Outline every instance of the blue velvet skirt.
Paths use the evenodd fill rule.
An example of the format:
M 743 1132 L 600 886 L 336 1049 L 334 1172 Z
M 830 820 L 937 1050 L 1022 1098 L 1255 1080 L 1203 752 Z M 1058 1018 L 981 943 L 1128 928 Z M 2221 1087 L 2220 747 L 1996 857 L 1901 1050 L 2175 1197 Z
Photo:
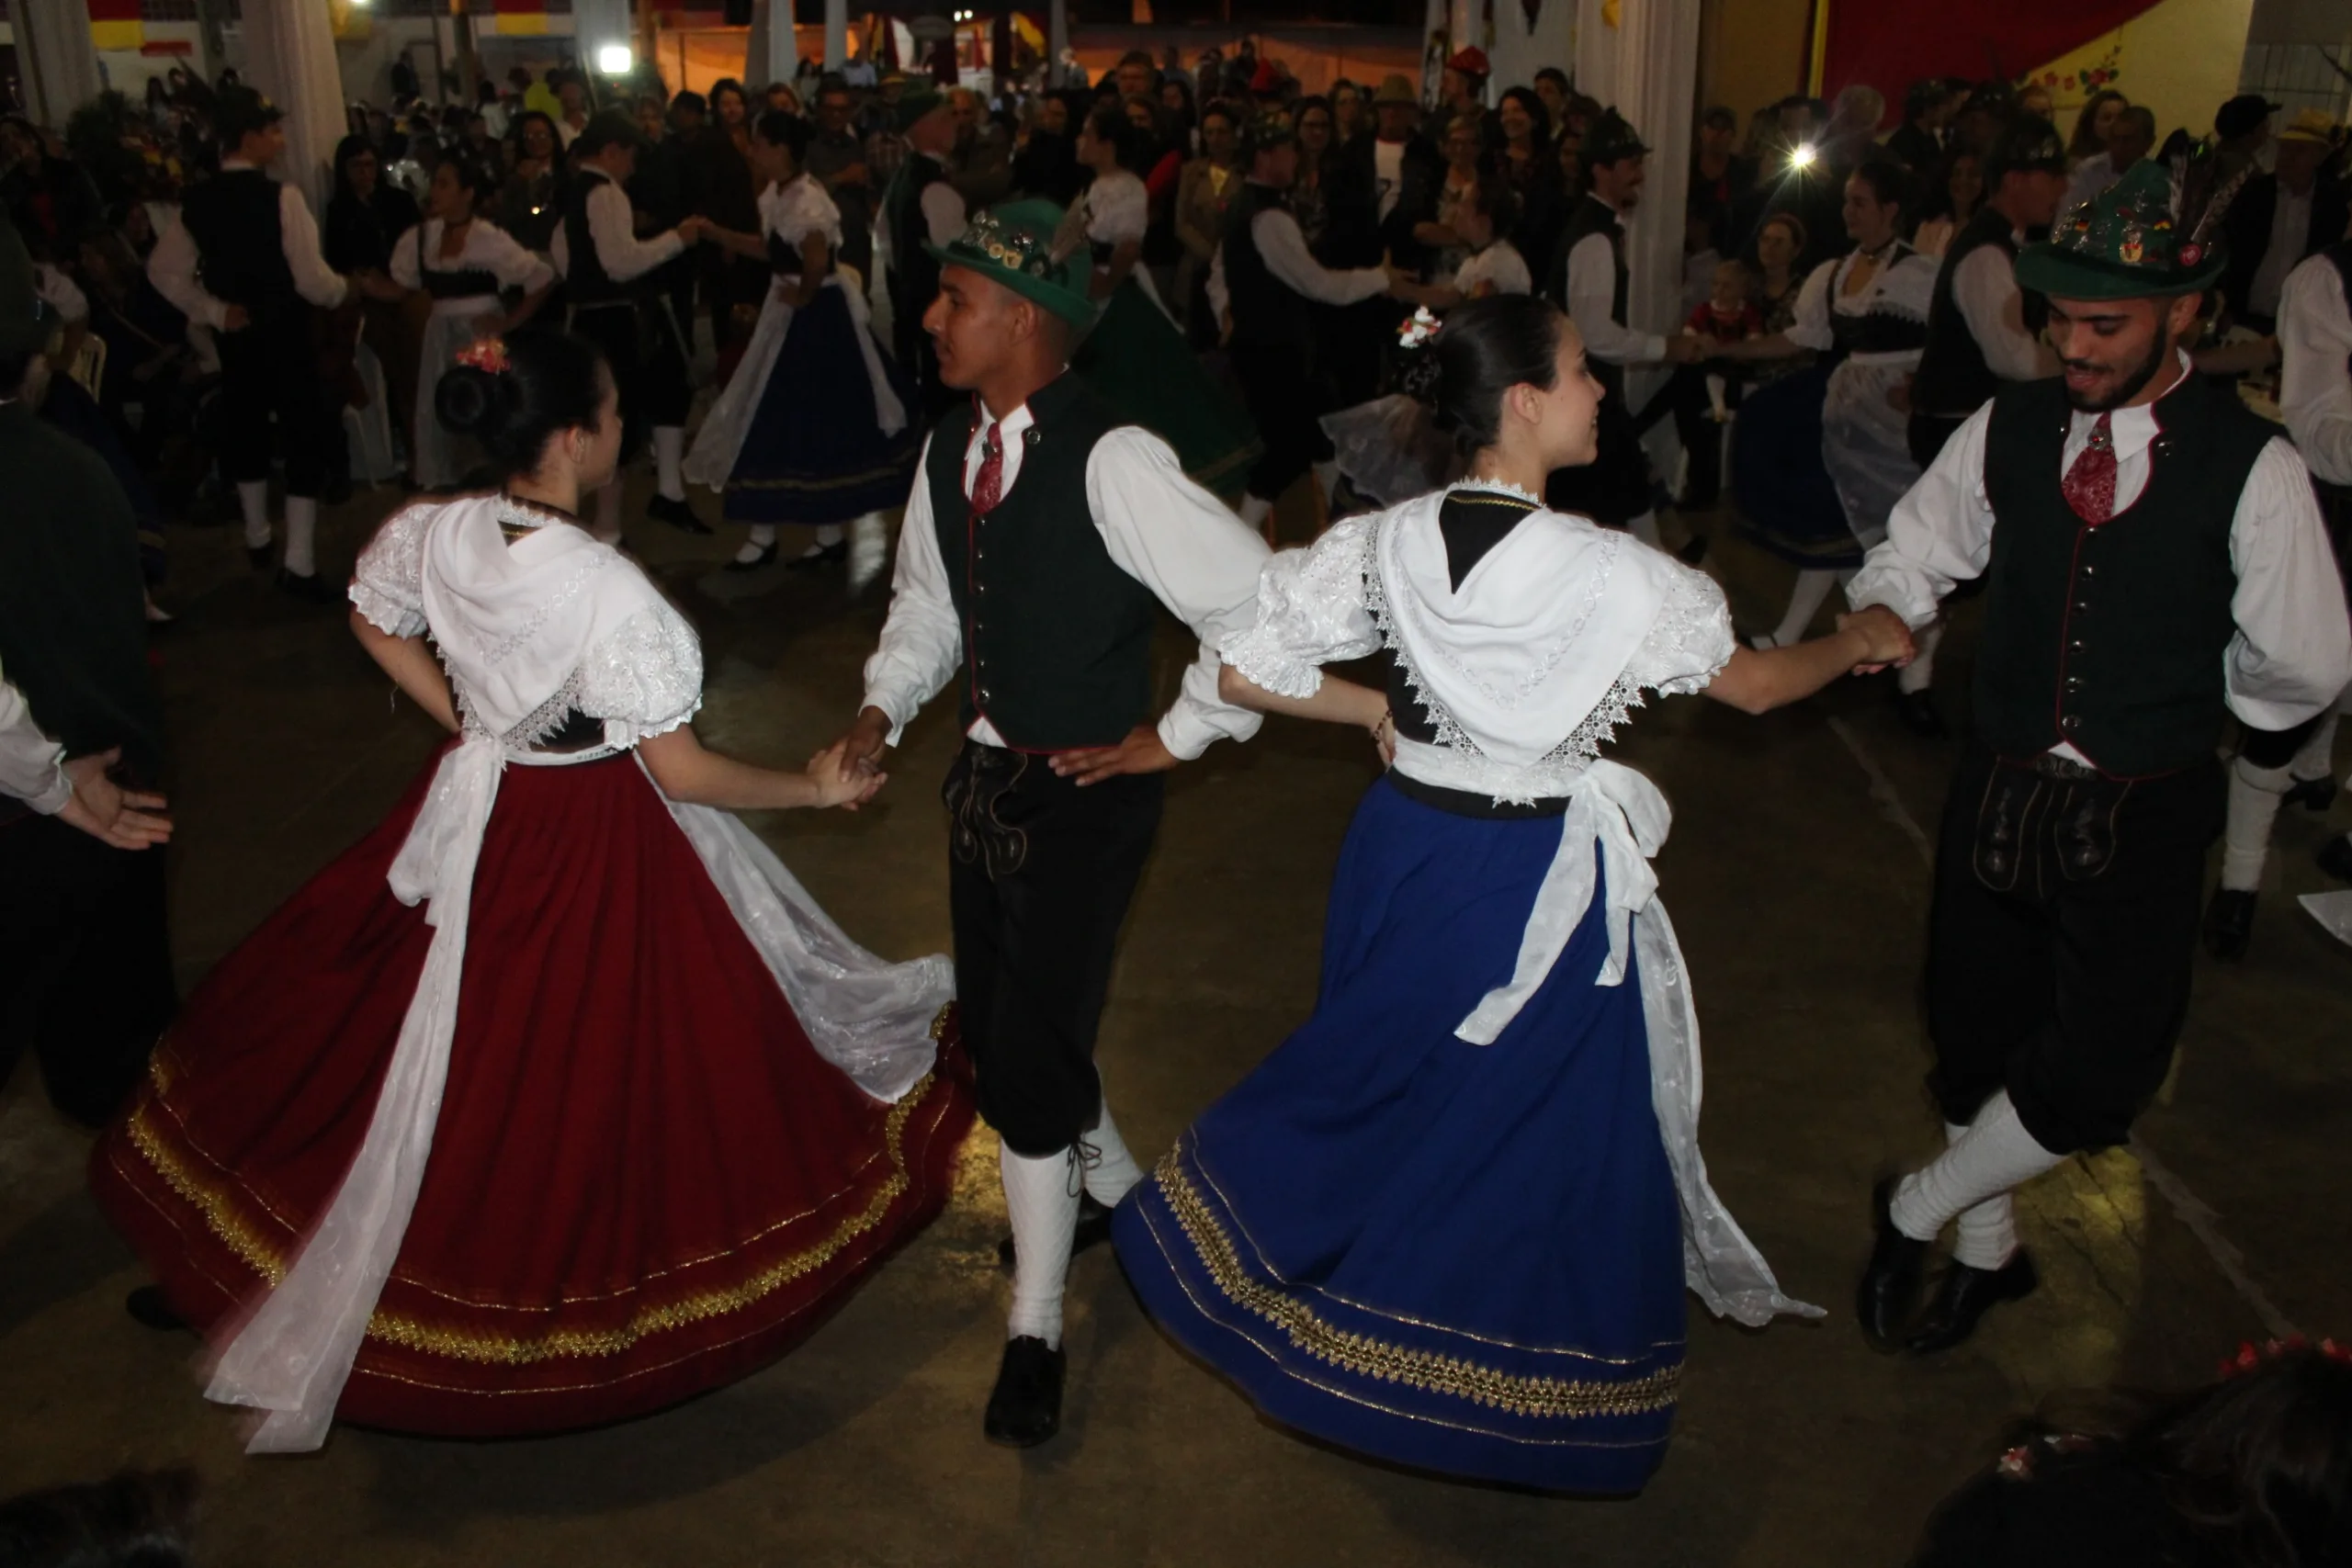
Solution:
M 1413 802 L 1383 780 L 1357 810 L 1330 894 L 1320 998 L 1314 1016 L 1244 1081 L 1202 1115 L 1115 1214 L 1116 1250 L 1145 1306 L 1173 1337 L 1238 1386 L 1264 1414 L 1306 1434 L 1382 1460 L 1458 1476 L 1562 1491 L 1629 1494 L 1645 1483 L 1668 1443 L 1683 1359 L 1685 1310 L 1679 1208 L 1654 1114 L 1638 975 L 1613 987 L 1594 985 L 1608 948 L 1601 893 L 1546 982 L 1493 1045 L 1470 1045 L 1453 1032 L 1487 990 L 1510 979 L 1534 897 L 1560 840 L 1557 819 L 1486 821 Z
M 1833 366 L 1818 364 L 1781 376 L 1746 394 L 1732 435 L 1732 484 L 1741 531 L 1752 541 L 1801 570 L 1848 570 L 1860 566 L 1866 551 L 1856 537 L 1824 458 L 1823 414 Z
M 910 421 L 895 435 L 883 434 L 876 421 L 872 383 L 856 338 L 859 330 L 842 290 L 828 287 L 795 313 L 723 490 L 723 513 L 727 521 L 757 524 L 834 525 L 906 503 L 923 436 L 920 400 L 912 380 L 886 351 L 880 362 Z

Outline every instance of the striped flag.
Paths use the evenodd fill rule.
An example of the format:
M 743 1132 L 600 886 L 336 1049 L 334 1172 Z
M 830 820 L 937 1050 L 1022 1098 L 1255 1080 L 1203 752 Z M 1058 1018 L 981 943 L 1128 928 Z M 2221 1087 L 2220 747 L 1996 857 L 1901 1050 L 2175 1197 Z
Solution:
M 98 51 L 139 51 L 144 42 L 140 0 L 87 0 L 93 45 Z
M 495 32 L 502 35 L 541 35 L 548 31 L 546 0 L 495 0 Z

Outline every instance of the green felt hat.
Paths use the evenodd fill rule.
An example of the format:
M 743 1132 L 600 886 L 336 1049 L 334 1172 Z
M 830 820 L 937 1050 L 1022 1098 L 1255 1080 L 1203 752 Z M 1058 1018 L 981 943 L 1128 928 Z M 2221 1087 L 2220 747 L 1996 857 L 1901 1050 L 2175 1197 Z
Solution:
M 38 291 L 33 263 L 20 234 L 5 215 L 0 213 L 0 355 L 12 355 L 43 351 L 62 323 L 59 314 L 41 299 Z
M 895 131 L 902 136 L 933 112 L 948 107 L 945 96 L 929 83 L 910 83 L 891 108 Z
M 1607 108 L 1587 131 L 1580 151 L 1586 166 L 1613 164 L 1627 158 L 1644 155 L 1649 150 L 1629 121 L 1613 106 Z
M 1029 199 L 999 204 L 974 216 L 962 234 L 944 246 L 926 243 L 925 250 L 943 265 L 967 268 L 1026 297 L 1083 331 L 1093 323 L 1098 310 L 1087 292 L 1091 257 L 1081 243 L 1072 254 L 1057 254 L 1055 240 L 1066 216 L 1060 206 L 1047 200 Z
M 2017 258 L 2016 274 L 2019 286 L 2061 299 L 2106 300 L 2180 296 L 2211 288 L 2227 266 L 2219 220 L 2242 179 L 2215 193 L 2213 201 L 2195 203 L 2193 217 L 2185 218 L 2171 168 L 2145 160 L 2054 224 L 2050 240 L 2026 247 Z

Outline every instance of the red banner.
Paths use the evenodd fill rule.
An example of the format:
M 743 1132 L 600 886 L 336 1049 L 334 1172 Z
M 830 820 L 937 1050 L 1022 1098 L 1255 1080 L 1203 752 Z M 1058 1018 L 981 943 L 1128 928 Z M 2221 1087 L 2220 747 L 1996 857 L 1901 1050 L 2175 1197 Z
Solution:
M 1823 34 L 1815 45 L 1821 70 L 1815 89 L 1826 97 L 1855 83 L 1875 87 L 1886 96 L 1894 118 L 1911 83 L 1932 76 L 1958 75 L 1973 80 L 2015 76 L 2076 49 L 2154 7 L 2155 0 L 1822 0 L 1815 20 Z

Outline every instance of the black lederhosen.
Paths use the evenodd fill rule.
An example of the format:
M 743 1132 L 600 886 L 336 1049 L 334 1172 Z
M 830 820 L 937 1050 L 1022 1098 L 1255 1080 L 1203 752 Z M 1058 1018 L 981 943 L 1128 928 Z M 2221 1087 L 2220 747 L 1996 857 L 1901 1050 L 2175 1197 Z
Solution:
M 340 450 L 340 402 L 323 384 L 310 332 L 307 306 L 296 305 L 274 310 L 256 310 L 246 328 L 215 334 L 222 368 L 221 412 L 216 439 L 221 469 L 232 484 L 267 479 L 274 443 L 284 461 L 286 493 L 295 497 L 317 498 L 324 489 L 331 454 Z
M 1249 412 L 1258 428 L 1264 449 L 1250 471 L 1247 493 L 1271 502 L 1314 465 L 1332 458 L 1335 449 L 1319 419 L 1326 408 L 1312 374 L 1311 352 L 1289 345 L 1235 344 L 1228 348 L 1229 360 Z
M 571 330 L 595 342 L 612 368 L 625 426 L 620 462 L 627 463 L 641 451 L 649 429 L 685 424 L 691 399 L 686 360 L 679 329 L 673 324 L 667 299 L 659 295 L 571 307 Z

